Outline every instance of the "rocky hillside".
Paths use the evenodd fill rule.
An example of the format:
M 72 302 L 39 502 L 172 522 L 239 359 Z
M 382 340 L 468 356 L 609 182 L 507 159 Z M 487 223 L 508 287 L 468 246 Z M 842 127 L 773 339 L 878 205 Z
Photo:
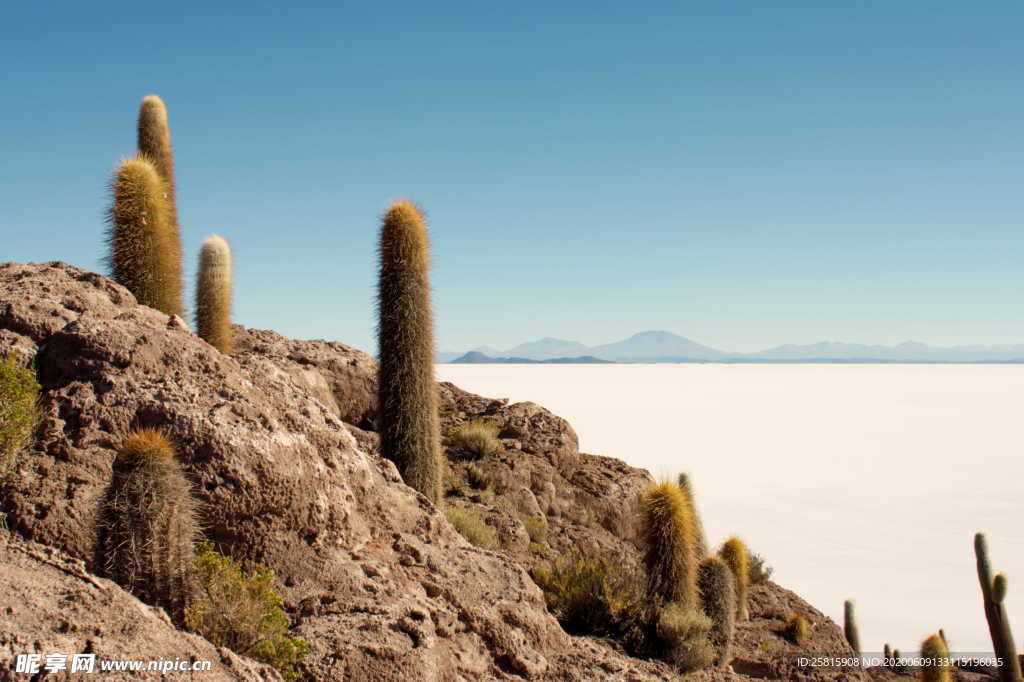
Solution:
M 537 405 L 484 398 L 441 383 L 443 426 L 449 428 L 483 416 L 500 426 L 501 449 L 475 463 L 492 484 L 488 494 L 466 485 L 467 468 L 452 464 L 450 504 L 479 512 L 496 532 L 499 547 L 493 552 L 470 545 L 426 499 L 402 483 L 393 465 L 377 456 L 374 428 L 375 365 L 370 356 L 339 343 L 289 340 L 272 332 L 237 328 L 239 354 L 226 357 L 191 333 L 180 320 L 139 305 L 126 289 L 99 275 L 61 263 L 0 265 L 0 353 L 15 352 L 35 362 L 45 414 L 36 445 L 0 489 L 8 531 L 0 531 L 0 666 L 0 679 L 7 679 L 16 653 L 91 652 L 102 658 L 192 657 L 214 661 L 215 679 L 279 679 L 275 671 L 173 628 L 162 611 L 144 605 L 112 583 L 95 577 L 97 510 L 111 477 L 115 446 L 126 431 L 135 426 L 163 427 L 173 439 L 202 509 L 203 532 L 223 552 L 246 562 L 262 562 L 274 570 L 295 632 L 312 646 L 300 669 L 304 678 L 316 680 L 663 680 L 676 678 L 665 664 L 631 658 L 607 642 L 567 635 L 546 609 L 542 593 L 527 572 L 539 563 L 579 545 L 601 549 L 635 562 L 635 504 L 650 475 L 613 459 L 580 453 L 571 425 Z M 753 588 L 750 622 L 740 625 L 732 670 L 699 672 L 692 679 L 868 679 L 860 671 L 797 671 L 792 660 L 796 653 L 851 654 L 838 627 L 795 595 L 769 582 Z M 799 651 L 781 636 L 783 618 L 796 610 L 812 623 L 811 636 Z M 547 536 L 533 545 L 525 519 L 543 518 Z

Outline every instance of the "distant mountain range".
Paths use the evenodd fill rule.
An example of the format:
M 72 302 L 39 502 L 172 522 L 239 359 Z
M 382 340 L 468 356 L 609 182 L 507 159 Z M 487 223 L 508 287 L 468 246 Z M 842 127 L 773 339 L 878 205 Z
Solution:
M 970 345 L 939 347 L 910 341 L 894 346 L 852 344 L 828 341 L 806 345 L 788 344 L 753 353 L 733 353 L 719 350 L 667 331 L 645 331 L 618 342 L 594 346 L 550 337 L 521 344 L 505 351 L 482 346 L 469 352 L 443 352 L 438 354 L 438 361 L 444 363 L 584 363 L 607 362 L 632 363 L 693 362 L 888 362 L 911 363 L 998 363 L 1003 362 L 1024 363 L 1024 345 Z

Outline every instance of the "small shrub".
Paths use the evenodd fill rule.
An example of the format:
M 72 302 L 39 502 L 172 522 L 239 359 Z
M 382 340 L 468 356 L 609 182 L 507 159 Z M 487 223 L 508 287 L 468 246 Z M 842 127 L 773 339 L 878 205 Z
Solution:
M 196 549 L 195 563 L 199 586 L 199 596 L 186 611 L 186 627 L 199 633 L 212 643 L 264 662 L 278 669 L 286 680 L 295 680 L 299 676 L 294 666 L 311 651 L 303 639 L 286 636 L 290 625 L 282 600 L 274 588 L 274 572 L 263 565 L 258 565 L 252 573 L 246 574 L 235 560 L 214 551 L 211 542 L 201 542 Z
M 446 505 L 443 510 L 446 517 L 459 533 L 463 535 L 470 543 L 480 548 L 492 550 L 499 546 L 495 529 L 486 523 L 479 513 L 472 510 L 449 505 Z
M 767 565 L 764 557 L 759 554 L 751 552 L 748 556 L 748 563 L 749 585 L 756 585 L 766 582 L 770 579 L 773 572 L 773 568 Z
M 707 667 L 714 661 L 716 652 L 709 635 L 712 628 L 712 622 L 708 617 L 698 610 L 679 603 L 671 603 L 660 610 L 657 620 L 656 632 L 662 644 L 662 659 L 674 665 L 682 672 L 688 672 Z
M 29 447 L 36 427 L 41 416 L 41 412 L 38 402 L 40 387 L 32 369 L 20 368 L 13 354 L 0 361 L 0 480 L 14 470 L 18 456 Z
M 548 537 L 548 525 L 546 519 L 540 515 L 536 515 L 524 518 L 523 517 L 522 521 L 532 543 L 546 544 Z
M 483 491 L 491 489 L 491 479 L 478 465 L 470 463 L 465 467 L 467 483 L 474 489 Z
M 794 612 L 788 617 L 784 632 L 787 638 L 796 645 L 802 645 L 807 638 L 809 633 L 809 625 L 806 619 L 801 615 Z
M 477 459 L 494 454 L 500 447 L 500 441 L 496 438 L 501 429 L 499 425 L 479 419 L 475 420 L 451 429 L 448 433 L 446 444 L 451 452 L 455 455 L 470 459 Z
M 626 638 L 636 629 L 645 601 L 642 584 L 637 574 L 613 559 L 587 554 L 578 550 L 556 560 L 551 566 L 535 569 L 533 578 L 543 591 L 548 608 L 568 633 Z
M 550 546 L 546 543 L 529 542 L 528 549 L 530 553 L 543 557 L 547 556 L 550 550 Z

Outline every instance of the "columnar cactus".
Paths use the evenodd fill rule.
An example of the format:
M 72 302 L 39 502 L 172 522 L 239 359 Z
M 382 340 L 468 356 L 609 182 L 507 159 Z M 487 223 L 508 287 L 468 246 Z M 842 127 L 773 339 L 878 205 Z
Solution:
M 107 260 L 113 279 L 130 290 L 139 302 L 169 314 L 181 314 L 180 252 L 176 250 L 169 220 L 166 185 L 149 159 L 141 155 L 136 158 L 124 160 L 115 173 L 110 186 L 112 200 L 107 217 L 108 224 L 107 239 L 109 250 Z
M 442 465 L 436 387 L 434 376 L 434 342 L 429 280 L 429 241 L 423 213 L 409 201 L 399 201 L 391 206 L 384 216 L 380 234 L 380 261 L 378 303 L 378 344 L 379 354 L 378 377 L 378 411 L 381 454 L 395 463 L 406 484 L 419 491 L 436 504 L 441 496 Z
M 182 247 L 178 211 L 176 203 L 176 191 L 173 154 L 166 107 L 162 99 L 156 95 L 148 95 L 142 100 L 138 117 L 137 138 L 139 154 L 149 158 L 166 185 L 166 193 L 171 247 L 167 255 L 171 260 L 169 266 L 175 274 L 177 285 L 174 289 L 177 293 L 178 299 L 176 303 L 178 308 L 182 308 Z
M 686 473 L 681 473 L 678 477 L 678 482 L 679 486 L 688 499 L 690 505 L 694 512 L 695 526 L 697 537 L 697 552 L 698 560 L 702 560 L 707 556 L 708 552 L 705 532 L 697 506 L 690 476 Z
M 697 607 L 697 575 L 696 534 L 694 513 L 685 494 L 675 483 L 665 481 L 659 484 L 652 484 L 647 491 L 642 503 L 642 533 L 645 547 L 644 558 L 648 580 L 648 593 L 651 599 L 666 604 L 675 602 L 691 608 Z
M 939 635 L 931 635 L 921 643 L 921 652 L 922 664 L 920 668 L 922 682 L 953 682 L 954 678 L 952 668 L 949 664 L 949 652 L 946 644 Z
M 199 336 L 225 354 L 230 354 L 234 352 L 233 332 L 231 326 L 232 282 L 232 254 L 228 242 L 218 235 L 212 235 L 204 240 L 200 254 L 196 291 L 196 317 L 197 331 Z
M 103 506 L 96 563 L 100 571 L 145 602 L 163 607 L 175 622 L 182 623 L 193 585 L 193 544 L 198 534 L 194 501 L 189 484 L 175 459 L 173 446 L 161 432 L 153 429 L 137 429 L 123 439 L 113 464 L 113 477 Z
M 709 556 L 701 562 L 698 574 L 698 588 L 703 612 L 711 619 L 712 623 L 709 638 L 716 651 L 715 666 L 725 666 L 730 661 L 730 652 L 733 639 L 736 610 L 736 602 L 734 580 L 731 570 L 719 557 Z
M 737 603 L 737 618 L 741 621 L 749 620 L 748 600 L 749 578 L 749 558 L 746 546 L 739 538 L 733 537 L 726 541 L 719 551 L 719 555 L 731 569 L 735 580 Z
M 977 562 L 977 570 L 983 595 L 983 605 L 996 657 L 1003 659 L 1003 665 L 999 667 L 999 678 L 1004 682 L 1019 682 L 1021 675 L 1021 668 L 1004 603 L 1007 587 L 1005 575 L 999 574 L 993 578 L 989 561 L 986 538 L 983 533 L 976 533 L 974 540 L 974 545 Z
M 892 657 L 892 649 L 890 643 L 885 643 L 883 650 L 883 666 L 888 666 L 888 662 Z
M 860 656 L 861 650 L 859 638 L 859 632 L 856 621 L 854 609 L 854 603 L 850 600 L 844 601 L 844 631 L 845 637 L 853 650 Z

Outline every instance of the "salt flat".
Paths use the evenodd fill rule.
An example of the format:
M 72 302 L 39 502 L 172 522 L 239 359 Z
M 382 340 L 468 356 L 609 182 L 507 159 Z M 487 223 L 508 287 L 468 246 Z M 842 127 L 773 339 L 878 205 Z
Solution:
M 896 365 L 666 364 L 662 365 L 437 365 L 438 377 L 485 396 L 535 401 L 569 420 L 578 433 L 583 451 L 613 456 L 662 476 L 690 471 L 709 538 L 715 544 L 736 533 L 775 568 L 774 578 L 841 623 L 844 598 L 856 600 L 863 649 L 878 652 L 887 641 L 907 653 L 914 651 L 925 636 L 944 627 L 954 652 L 991 651 L 972 550 L 974 532 L 986 531 L 994 570 L 1009 576 L 1007 607 L 1018 643 L 1024 635 L 1024 534 L 1020 530 L 1024 473 L 1024 365 Z

